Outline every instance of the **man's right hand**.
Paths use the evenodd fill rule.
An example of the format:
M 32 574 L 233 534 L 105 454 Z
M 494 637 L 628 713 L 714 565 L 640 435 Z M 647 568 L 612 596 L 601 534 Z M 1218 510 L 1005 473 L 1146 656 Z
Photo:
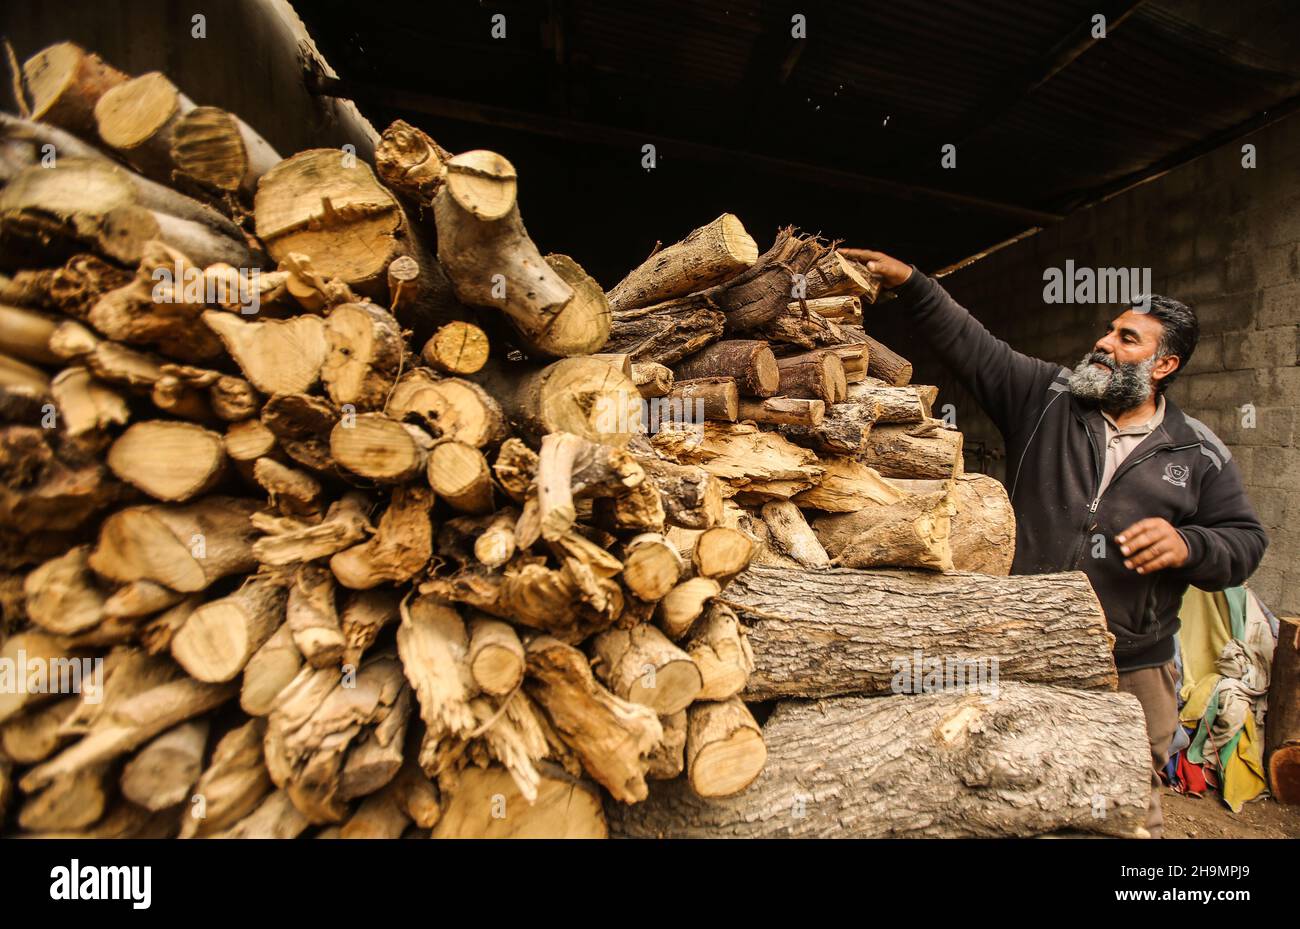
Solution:
M 879 276 L 885 289 L 892 289 L 906 282 L 912 274 L 911 266 L 888 255 L 873 250 L 852 248 L 841 248 L 837 250 L 846 257 L 864 264 L 870 272 Z

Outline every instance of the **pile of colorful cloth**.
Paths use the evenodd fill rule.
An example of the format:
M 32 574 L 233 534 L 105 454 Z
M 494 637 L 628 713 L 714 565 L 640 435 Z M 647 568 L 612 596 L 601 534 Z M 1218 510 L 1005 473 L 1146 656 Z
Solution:
M 1181 678 L 1179 694 L 1181 727 L 1177 730 L 1165 774 L 1169 785 L 1180 792 L 1199 797 L 1210 788 L 1219 788 L 1226 804 L 1235 812 L 1267 790 L 1263 757 L 1263 738 L 1269 676 L 1278 629 L 1277 619 L 1247 587 L 1237 587 L 1211 593 L 1190 586 L 1182 602 L 1176 656 Z

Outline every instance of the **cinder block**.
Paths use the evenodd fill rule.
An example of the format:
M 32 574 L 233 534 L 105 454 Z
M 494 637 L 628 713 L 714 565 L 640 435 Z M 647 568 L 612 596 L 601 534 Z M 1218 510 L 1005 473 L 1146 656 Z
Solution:
M 1300 323 L 1300 281 L 1264 288 L 1261 307 L 1257 317 L 1257 327 L 1266 328 L 1284 325 L 1294 325 Z
M 1266 407 L 1250 410 L 1236 409 L 1225 411 L 1219 418 L 1220 428 L 1210 426 L 1228 446 L 1248 445 L 1253 446 L 1294 446 L 1296 412 L 1294 407 Z
M 1198 373 L 1220 371 L 1224 370 L 1223 361 L 1223 336 L 1215 334 L 1207 335 L 1203 332 L 1196 349 L 1181 376 L 1185 377 Z
M 1250 485 L 1255 493 L 1259 493 L 1261 488 L 1266 489 L 1271 488 L 1286 491 L 1300 491 L 1300 449 L 1263 446 L 1253 448 L 1253 453 L 1251 465 L 1253 481 Z
M 1180 380 L 1174 387 L 1182 386 L 1187 395 L 1187 405 L 1191 408 L 1211 408 L 1222 409 L 1234 407 L 1246 402 L 1251 402 L 1253 378 L 1246 373 L 1225 371 L 1192 375 Z
M 1248 585 L 1263 602 L 1274 612 L 1288 609 L 1280 605 L 1284 594 L 1285 572 L 1283 567 L 1279 566 L 1271 551 L 1267 551 L 1261 564 L 1248 581 Z
M 1247 400 L 1258 407 L 1300 405 L 1300 368 L 1295 367 L 1257 368 L 1253 373 L 1253 385 Z
M 1293 196 L 1279 202 L 1276 198 L 1269 204 L 1263 205 L 1268 215 L 1265 221 L 1263 245 L 1271 246 L 1286 245 L 1300 241 L 1300 196 Z
M 1196 314 L 1202 333 L 1222 333 L 1253 327 L 1258 316 L 1259 296 L 1257 292 L 1215 295 L 1196 300 L 1186 300 L 1192 307 Z M 1174 293 L 1175 299 L 1183 299 Z
M 1222 338 L 1222 350 L 1223 366 L 1225 370 L 1235 370 L 1284 367 L 1295 365 L 1297 360 L 1297 324 L 1292 324 L 1264 329 L 1225 333 Z
M 1260 253 L 1257 266 L 1257 285 L 1265 288 L 1300 281 L 1300 246 L 1295 243 L 1263 249 Z

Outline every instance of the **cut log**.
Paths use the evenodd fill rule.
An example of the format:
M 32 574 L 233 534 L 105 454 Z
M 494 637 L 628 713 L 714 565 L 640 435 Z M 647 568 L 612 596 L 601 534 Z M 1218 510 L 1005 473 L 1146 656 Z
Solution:
M 468 660 L 469 638 L 464 623 L 454 608 L 436 602 L 430 597 L 419 597 L 403 610 L 401 624 L 397 633 L 397 644 L 405 673 L 418 699 L 421 717 L 426 727 L 426 734 L 420 752 L 420 765 L 431 778 L 443 773 L 451 759 L 448 754 L 452 743 L 476 729 L 477 721 L 469 705 L 476 688 Z
M 727 377 L 734 378 L 739 392 L 745 396 L 768 397 L 776 393 L 781 382 L 779 365 L 766 341 L 756 340 L 726 340 L 716 343 L 678 363 L 674 368 L 674 377 L 679 380 L 698 378 Z
M 313 316 L 299 316 L 289 320 L 267 320 L 260 322 L 245 322 L 235 315 L 222 311 L 203 312 L 203 319 L 221 339 L 247 379 L 264 394 L 307 392 L 317 381 L 330 352 L 330 344 L 323 321 Z
M 500 567 L 510 561 L 517 551 L 517 542 L 515 534 L 515 527 L 519 514 L 511 508 L 497 512 L 475 540 L 473 549 L 476 559 L 487 568 L 495 568 Z
M 810 427 L 800 425 L 784 426 L 780 432 L 793 441 L 830 454 L 855 456 L 861 454 L 868 444 L 868 438 L 879 416 L 879 407 L 874 401 L 866 400 L 833 403 L 828 408 L 822 422 Z
M 933 479 L 949 479 L 962 473 L 963 434 L 959 431 L 945 428 L 940 420 L 928 419 L 919 424 L 876 426 L 868 436 L 862 461 L 876 470 L 880 475 L 890 478 Z
M 283 159 L 269 143 L 237 116 L 217 107 L 199 106 L 181 115 L 172 128 L 169 153 L 171 163 L 179 173 L 205 187 L 219 192 L 251 197 L 261 177 Z
M 954 568 L 959 571 L 1005 576 L 1009 575 L 1015 552 L 1015 516 L 1004 486 L 997 480 L 985 474 L 958 474 L 951 483 L 953 513 L 950 518 L 949 544 Z M 910 493 L 933 493 L 944 488 L 945 482 L 894 479 L 888 483 Z
M 645 306 L 698 291 L 722 282 L 754 264 L 758 257 L 758 247 L 735 214 L 725 213 L 712 222 L 691 232 L 680 242 L 654 253 L 610 291 L 610 308 L 616 312 Z
M 762 502 L 775 499 L 786 499 L 815 485 L 824 473 L 814 453 L 792 443 L 775 433 L 760 431 L 756 425 L 705 423 L 703 437 L 663 431 L 653 437 L 653 445 L 658 452 L 683 464 L 697 464 L 722 481 L 741 502 Z
M 812 300 L 844 296 L 854 296 L 867 303 L 874 303 L 880 287 L 880 279 L 855 262 L 836 251 L 828 251 L 806 271 L 806 296 Z
M 224 497 L 206 497 L 195 503 L 179 506 L 149 505 L 125 508 L 108 517 L 101 526 L 98 543 L 89 560 L 90 567 L 104 578 L 120 582 L 149 580 L 183 593 L 201 591 L 220 577 L 251 571 L 257 566 L 251 547 L 256 534 L 248 519 L 260 506 L 256 501 Z
M 250 657 L 244 669 L 240 695 L 240 707 L 251 716 L 262 717 L 269 715 L 279 694 L 295 679 L 303 664 L 303 657 L 294 643 L 291 627 L 286 623 L 280 625 L 267 641 Z
M 721 586 L 716 579 L 706 577 L 695 577 L 683 581 L 672 588 L 657 604 L 655 614 L 659 626 L 671 640 L 681 639 L 691 628 L 704 611 L 709 601 L 720 594 Z
M 596 682 L 584 656 L 580 651 L 550 636 L 542 635 L 532 639 L 527 648 L 527 691 L 545 711 L 560 738 L 575 751 L 586 771 L 617 800 L 626 803 L 637 803 L 648 795 L 645 780 L 646 757 L 662 737 L 662 728 L 653 710 L 616 697 Z
M 764 504 L 762 508 L 762 518 L 767 527 L 769 541 L 781 553 L 803 566 L 811 568 L 827 567 L 830 563 L 828 553 L 807 522 L 798 506 L 789 501 L 775 501 Z
M 467 838 L 472 839 L 512 838 L 567 839 L 602 839 L 608 836 L 598 790 L 587 782 L 578 780 L 551 766 L 545 766 L 535 800 L 530 803 L 519 791 L 508 771 L 498 765 L 484 769 L 468 768 L 459 774 L 454 791 L 445 800 L 445 811 L 432 831 L 435 839 Z
M 364 497 L 356 493 L 348 493 L 332 504 L 325 518 L 317 524 L 270 522 L 260 513 L 252 518 L 254 527 L 269 533 L 253 543 L 253 554 L 264 565 L 280 566 L 310 561 L 330 556 L 362 541 L 373 530 L 366 515 L 368 504 Z
M 0 351 L 10 357 L 38 364 L 57 364 L 61 358 L 49 349 L 49 339 L 60 322 L 57 318 L 48 314 L 0 303 Z
M 456 511 L 466 513 L 487 513 L 493 510 L 493 491 L 490 468 L 482 452 L 473 446 L 449 439 L 435 444 L 428 456 L 426 470 L 429 483 L 440 499 L 444 500 Z
M 754 668 L 754 657 L 746 636 L 734 612 L 724 605 L 715 602 L 709 606 L 704 615 L 695 625 L 683 646 L 700 671 L 703 685 L 696 699 L 703 701 L 720 701 L 727 700 L 743 691 Z
M 887 424 L 919 423 L 929 416 L 930 410 L 921 393 L 924 388 L 913 386 L 899 387 L 879 386 L 875 383 L 860 383 L 848 385 L 848 400 L 853 401 L 879 404 L 880 411 L 877 422 Z
M 50 677 L 56 677 L 57 684 L 70 683 L 64 690 L 69 690 L 75 673 L 77 682 L 81 681 L 84 664 L 80 656 L 85 653 L 67 648 L 58 638 L 38 631 L 26 631 L 10 635 L 0 646 L 0 668 L 4 668 L 3 685 L 0 689 L 0 722 L 7 720 L 26 708 L 48 702 L 60 688 L 51 686 Z
M 287 515 L 314 518 L 320 515 L 322 487 L 320 482 L 306 473 L 286 466 L 269 457 L 260 459 L 254 463 L 253 480 L 266 491 L 271 504 Z
M 862 317 L 862 300 L 858 295 L 849 294 L 836 296 L 825 296 L 792 302 L 787 305 L 787 315 L 801 316 L 805 314 L 814 314 L 826 320 L 842 320 L 851 324 Z
M 331 570 L 342 585 L 352 589 L 367 590 L 384 583 L 398 583 L 410 580 L 426 566 L 432 554 L 432 528 L 429 516 L 433 503 L 433 494 L 428 490 L 415 485 L 405 485 L 395 489 L 388 507 L 381 518 L 375 535 L 368 541 L 333 555 L 329 562 Z
M 406 373 L 398 381 L 385 407 L 386 414 L 395 419 L 420 421 L 437 437 L 459 441 L 477 448 L 485 448 L 497 445 L 507 436 L 504 414 L 498 401 L 478 384 L 457 378 L 436 379 L 426 370 L 417 368 Z
M 622 579 L 630 591 L 643 601 L 654 602 L 666 595 L 679 581 L 684 567 L 683 559 L 675 547 L 660 533 L 644 533 L 629 540 L 624 547 Z
M 130 801 L 153 812 L 158 812 L 186 801 L 202 772 L 209 727 L 208 720 L 190 720 L 158 736 L 145 746 L 124 766 L 121 777 L 122 794 Z
M 256 809 L 227 829 L 213 834 L 213 838 L 242 839 L 295 839 L 311 825 L 307 818 L 296 808 L 286 790 L 276 790 L 266 795 Z
M 333 307 L 325 321 L 325 334 L 328 344 L 328 352 L 320 369 L 320 378 L 330 399 L 341 408 L 350 403 L 356 411 L 381 410 L 392 391 L 406 351 L 400 326 L 395 318 L 386 311 L 371 303 L 349 303 Z
M 712 300 L 705 296 L 697 294 L 613 314 L 610 337 L 605 346 L 607 350 L 631 354 L 634 363 L 655 363 L 670 366 L 695 353 L 722 337 L 725 329 L 726 317 Z
M 195 679 L 211 683 L 231 681 L 242 671 L 254 654 L 272 635 L 284 620 L 286 592 L 276 579 L 254 578 L 230 595 L 206 603 L 194 610 L 172 640 L 171 652 L 176 661 Z
M 109 90 L 127 81 L 128 76 L 105 62 L 98 55 L 88 52 L 71 42 L 62 42 L 45 48 L 23 63 L 23 80 L 31 105 L 31 117 L 69 131 L 89 141 L 99 142 L 94 114 L 96 102 Z
M 445 374 L 456 375 L 469 375 L 478 372 L 487 361 L 490 347 L 487 336 L 479 327 L 467 322 L 453 321 L 439 328 L 425 344 L 420 354 L 426 363 Z
M 483 692 L 502 697 L 512 692 L 522 681 L 526 661 L 524 648 L 513 628 L 507 623 L 480 614 L 472 617 L 469 626 L 468 664 L 474 681 Z
M 598 635 L 591 641 L 592 668 L 596 675 L 618 697 L 653 709 L 658 716 L 666 716 L 682 711 L 696 699 L 702 688 L 702 675 L 689 655 L 670 641 L 655 626 L 642 624 L 628 629 L 612 629 Z
M 612 834 L 631 837 L 1014 837 L 1066 830 L 1130 837 L 1142 835 L 1150 786 L 1149 752 L 1140 705 L 1128 694 L 1093 693 L 1008 684 L 994 697 L 976 694 L 946 693 L 867 699 L 859 697 L 779 704 L 762 731 L 770 751 L 763 773 L 747 791 L 729 799 L 704 800 L 679 781 L 657 784 L 648 802 L 631 807 L 606 805 Z
M 106 770 L 102 766 L 75 772 L 58 778 L 38 793 L 31 792 L 18 813 L 17 822 L 20 829 L 32 833 L 66 833 L 84 829 L 100 818 L 106 808 L 110 789 Z
M 564 358 L 542 368 L 518 364 L 488 364 L 476 378 L 500 402 L 501 406 L 527 439 L 537 442 L 548 432 L 569 432 L 599 444 L 624 446 L 632 434 L 640 430 L 641 396 L 632 380 L 603 361 L 586 357 Z
M 181 594 L 149 581 L 136 581 L 119 588 L 104 602 L 104 613 L 105 617 L 135 618 L 148 616 L 173 606 L 180 602 L 183 598 Z
M 881 343 L 869 336 L 860 328 L 846 325 L 841 326 L 846 342 L 853 344 L 866 344 L 869 348 L 869 361 L 866 374 L 882 381 L 888 385 L 898 387 L 910 384 L 913 369 L 911 363 Z
M 944 673 L 988 666 L 995 655 L 998 678 L 1089 689 L 1114 689 L 1117 682 L 1110 635 L 1094 592 L 1081 572 L 1001 578 L 980 575 L 846 569 L 792 570 L 755 565 L 730 584 L 723 599 L 746 624 L 757 666 L 744 696 L 754 701 L 779 697 L 818 697 L 847 693 L 878 694 L 894 692 L 917 658 L 940 661 Z
M 837 565 L 854 568 L 887 567 L 908 567 L 944 571 L 954 570 L 949 538 L 953 503 L 949 486 L 941 486 L 938 491 L 908 494 L 890 503 L 867 503 L 855 512 L 819 518 L 815 523 L 817 535 Z
M 141 172 L 158 180 L 169 181 L 173 166 L 171 146 L 176 125 L 181 117 L 195 108 L 193 102 L 181 92 L 161 72 L 150 72 L 121 83 L 106 91 L 96 103 L 94 113 L 100 138 Z
M 705 292 L 713 296 L 717 306 L 726 314 L 726 327 L 728 332 L 739 332 L 762 326 L 782 313 L 791 298 L 796 275 L 804 273 L 827 251 L 815 238 L 796 235 L 791 228 L 779 230 L 773 245 L 757 259 L 754 265 L 722 284 Z
M 62 730 L 64 723 L 81 702 L 79 697 L 74 696 L 35 708 L 9 719 L 0 728 L 0 745 L 7 760 L 22 765 L 30 765 L 43 761 L 65 744 L 73 735 Z
M 225 734 L 216 745 L 211 761 L 199 777 L 194 794 L 202 799 L 201 808 L 196 803 L 181 820 L 180 838 L 187 838 L 211 836 L 231 826 L 253 812 L 273 787 L 263 761 L 262 743 L 265 727 L 263 721 L 253 719 Z
M 1279 617 L 1279 630 L 1271 668 L 1268 696 L 1269 713 L 1265 735 L 1265 755 L 1270 790 L 1279 803 L 1300 804 L 1300 677 L 1300 621 L 1293 617 Z
M 683 772 L 685 765 L 685 746 L 687 729 L 686 724 L 687 714 L 685 710 L 669 716 L 661 716 L 660 720 L 664 733 L 662 740 L 649 756 L 646 776 L 650 779 L 663 780 L 676 778 Z
M 820 351 L 776 359 L 779 372 L 779 391 L 783 396 L 818 399 L 832 405 L 848 395 L 843 363 L 834 352 Z
M 654 362 L 632 363 L 632 378 L 642 397 L 648 399 L 667 396 L 672 389 L 674 382 L 674 376 L 672 370 L 664 365 Z
M 701 377 L 676 380 L 668 395 L 667 416 L 662 418 L 677 425 L 697 425 L 705 419 L 732 422 L 737 419 L 739 410 L 739 398 L 735 380 L 730 377 Z
M 695 703 L 687 712 L 687 737 L 685 749 L 685 768 L 690 788 L 700 797 L 726 797 L 742 791 L 759 776 L 766 761 L 767 753 L 761 729 L 739 696 L 724 701 Z
M 133 424 L 117 439 L 109 450 L 106 459 L 108 466 L 117 477 L 159 500 L 167 502 L 184 502 L 210 490 L 221 477 L 225 460 L 224 444 L 221 435 L 190 423 L 155 420 Z
M 387 186 L 421 207 L 428 207 L 445 182 L 447 172 L 446 164 L 453 156 L 422 131 L 402 120 L 396 120 L 384 131 L 375 151 L 376 171 Z
M 904 494 L 892 483 L 883 478 L 872 468 L 853 458 L 838 456 L 826 456 L 819 461 L 825 473 L 818 485 L 795 496 L 792 501 L 800 507 L 822 510 L 832 513 L 852 513 L 866 506 L 891 504 L 903 498 Z
M 26 613 L 31 622 L 48 632 L 58 635 L 72 635 L 95 627 L 103 619 L 107 595 L 96 583 L 88 568 L 89 546 L 82 545 L 71 549 L 63 555 L 45 562 L 29 573 L 23 583 Z
M 417 426 L 393 420 L 380 413 L 361 413 L 353 419 L 345 417 L 336 424 L 330 434 L 330 452 L 336 462 L 351 473 L 383 483 L 402 483 L 425 471 L 429 453 L 434 443 L 432 438 Z
M 305 661 L 313 668 L 337 667 L 344 652 L 345 638 L 341 628 L 335 602 L 334 578 L 325 567 L 315 564 L 304 564 L 298 567 L 289 590 L 285 614 L 285 621 L 290 630 L 294 644 Z
M 793 425 L 812 428 L 821 424 L 825 416 L 826 404 L 819 399 L 772 397 L 762 400 L 742 399 L 739 404 L 738 416 L 740 420 L 770 425 Z
M 743 531 L 727 526 L 715 526 L 705 530 L 695 538 L 691 554 L 692 565 L 697 576 L 715 579 L 724 584 L 742 572 L 748 565 L 754 553 L 753 541 Z

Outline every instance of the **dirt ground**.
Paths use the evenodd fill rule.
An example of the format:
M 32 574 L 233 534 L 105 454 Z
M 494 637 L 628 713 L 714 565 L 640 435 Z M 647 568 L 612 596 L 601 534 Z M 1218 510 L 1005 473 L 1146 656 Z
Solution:
M 1200 799 L 1183 796 L 1167 788 L 1162 791 L 1161 800 L 1167 838 L 1300 838 L 1300 805 L 1283 806 L 1268 796 L 1245 804 L 1240 813 L 1235 814 L 1223 803 L 1218 793 L 1210 792 Z

